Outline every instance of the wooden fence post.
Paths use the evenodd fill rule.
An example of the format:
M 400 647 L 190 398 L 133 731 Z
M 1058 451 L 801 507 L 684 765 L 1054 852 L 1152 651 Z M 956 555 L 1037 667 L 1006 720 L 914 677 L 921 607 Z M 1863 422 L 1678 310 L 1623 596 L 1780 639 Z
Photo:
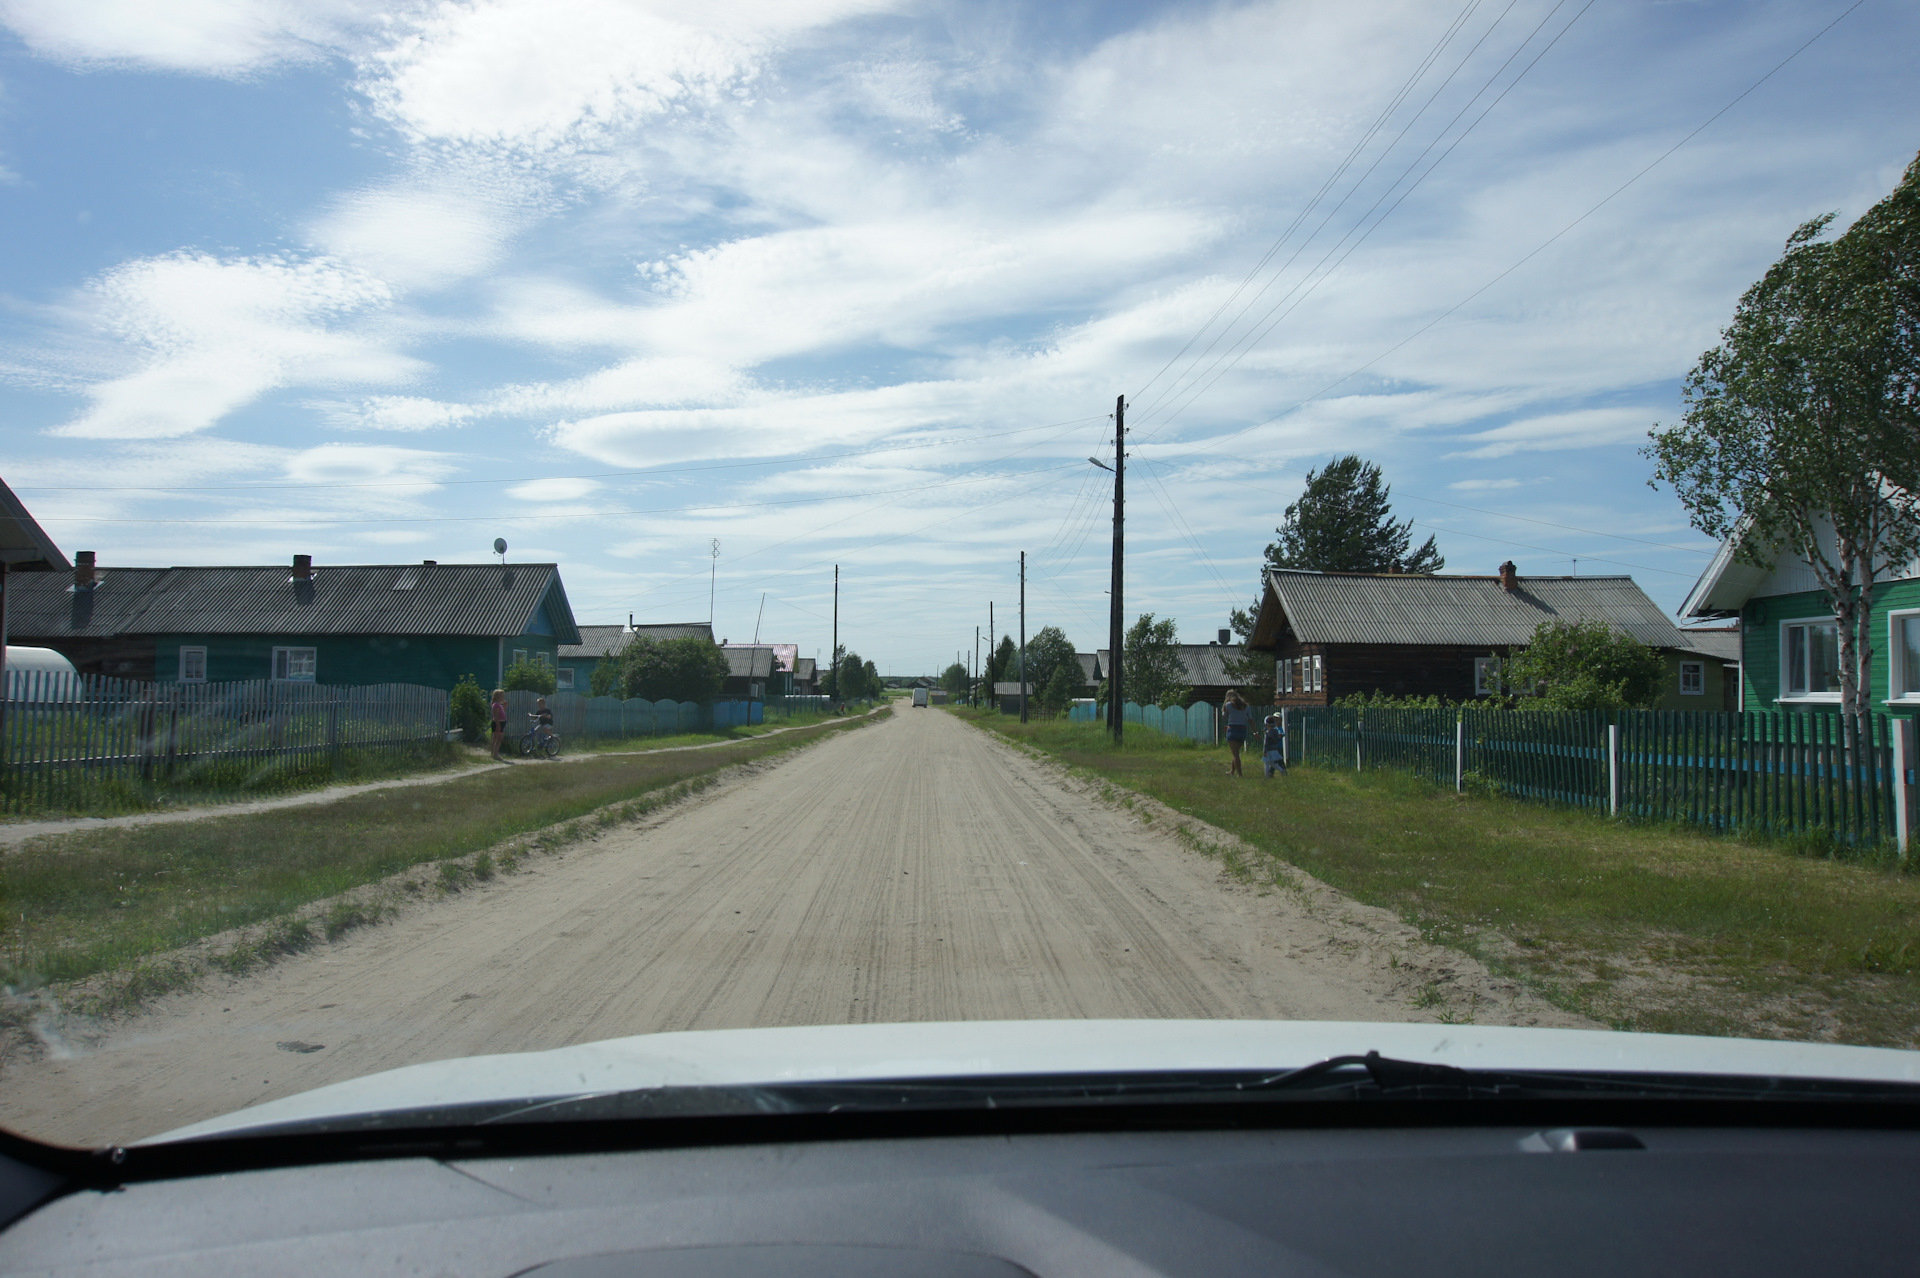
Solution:
M 1909 717 L 1892 720 L 1893 736 L 1893 779 L 1897 856 L 1902 864 L 1907 860 L 1915 805 L 1915 789 L 1912 770 L 1916 767 L 1915 738 L 1915 721 Z
M 1290 756 L 1289 711 L 1286 707 L 1280 710 L 1281 718 L 1282 741 L 1281 746 L 1281 762 L 1283 768 L 1291 767 L 1291 761 Z
M 1363 770 L 1362 743 L 1362 712 L 1356 712 L 1354 724 L 1355 765 L 1357 773 Z
M 1465 747 L 1466 739 L 1464 719 L 1460 718 L 1456 720 L 1455 747 L 1455 785 L 1456 793 L 1463 792 L 1464 786 L 1465 756 Z
M 1621 752 L 1621 729 L 1618 723 L 1610 723 L 1607 728 L 1608 810 L 1610 817 L 1618 817 L 1622 799 Z

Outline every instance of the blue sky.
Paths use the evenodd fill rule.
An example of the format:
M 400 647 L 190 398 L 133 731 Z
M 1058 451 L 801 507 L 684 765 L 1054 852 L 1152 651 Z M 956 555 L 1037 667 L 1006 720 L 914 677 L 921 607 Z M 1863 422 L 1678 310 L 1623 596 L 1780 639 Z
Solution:
M 1674 608 L 1709 552 L 1635 452 L 1649 425 L 1675 416 L 1679 381 L 1798 221 L 1831 209 L 1851 219 L 1891 187 L 1920 144 L 1920 8 L 1890 0 L 1750 3 L 1516 0 L 1185 5 L 467 0 L 373 6 L 350 0 L 0 0 L 0 413 L 0 469 L 66 550 L 96 549 L 104 564 L 478 560 L 501 535 L 515 560 L 558 560 L 581 621 L 704 618 L 717 537 L 717 629 L 760 639 L 826 650 L 833 564 L 841 564 L 842 639 L 890 673 L 935 670 L 1017 600 L 1017 554 L 1029 552 L 1028 626 L 1059 623 L 1082 649 L 1105 638 L 1107 479 L 1084 459 L 1109 448 L 1114 396 L 1132 402 L 1128 601 L 1202 640 L 1253 595 L 1260 552 L 1308 469 L 1353 450 L 1383 465 L 1400 511 L 1437 536 L 1450 571 L 1629 572 Z M 1836 25 L 1667 159 L 1565 230 L 1838 18 Z

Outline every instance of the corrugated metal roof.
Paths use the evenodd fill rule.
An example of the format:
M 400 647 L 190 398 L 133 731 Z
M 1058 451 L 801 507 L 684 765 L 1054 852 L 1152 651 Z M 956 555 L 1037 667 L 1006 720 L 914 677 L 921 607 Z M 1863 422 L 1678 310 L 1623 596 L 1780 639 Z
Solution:
M 1226 671 L 1224 663 L 1229 659 L 1237 659 L 1242 653 L 1237 645 L 1221 646 L 1214 644 L 1178 644 L 1176 648 L 1184 668 L 1184 679 L 1189 686 L 1204 687 L 1234 686 L 1240 681 Z M 1103 677 L 1109 663 L 1110 650 L 1101 649 L 1097 654 L 1097 663 Z
M 1740 663 L 1742 643 L 1739 631 L 1733 628 L 1683 629 L 1678 632 L 1683 636 L 1687 650 L 1730 663 Z
M 582 637 L 580 644 L 561 646 L 558 655 L 562 658 L 593 658 L 617 656 L 637 637 L 645 637 L 660 641 L 696 637 L 712 642 L 712 630 L 709 622 L 644 624 L 631 627 L 619 625 L 585 625 L 578 627 Z
M 106 637 L 118 635 L 215 634 L 315 635 L 324 634 L 514 636 L 525 633 L 544 600 L 549 602 L 555 638 L 565 645 L 581 641 L 554 564 L 409 564 L 391 565 L 315 566 L 311 581 L 294 581 L 289 566 L 247 567 L 102 568 L 93 588 L 77 592 L 68 573 L 23 575 L 9 590 L 9 629 L 15 636 Z
M 1657 649 L 1687 647 L 1679 630 L 1630 577 L 1519 577 L 1515 591 L 1504 590 L 1498 577 L 1340 574 L 1271 569 L 1266 579 L 1289 624 L 1302 643 L 1488 646 L 1524 646 L 1542 621 L 1600 619 Z M 1262 616 L 1261 638 L 1272 633 L 1271 620 Z
M 810 682 L 817 676 L 817 658 L 800 657 L 796 659 L 795 677 L 798 682 Z
M 772 648 L 766 646 L 730 645 L 723 648 L 729 662 L 729 678 L 769 679 L 774 671 L 774 653 Z
M 1104 676 L 1105 662 L 1105 653 L 1075 653 L 1080 669 L 1082 686 L 1097 685 Z

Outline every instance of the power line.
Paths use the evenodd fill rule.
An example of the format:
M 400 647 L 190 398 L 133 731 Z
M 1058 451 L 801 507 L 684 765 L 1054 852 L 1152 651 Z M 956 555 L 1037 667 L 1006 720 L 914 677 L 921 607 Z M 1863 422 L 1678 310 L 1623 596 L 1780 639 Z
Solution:
M 1176 457 L 1211 451 L 1232 440 L 1281 419 L 1331 392 L 1424 334 L 1506 278 L 1593 215 L 1745 99 L 1865 2 L 1857 0 L 1742 92 L 1582 214 L 1471 293 L 1404 338 L 1341 377 L 1277 413 L 1238 430 L 1197 443 L 1184 452 L 1171 454 Z

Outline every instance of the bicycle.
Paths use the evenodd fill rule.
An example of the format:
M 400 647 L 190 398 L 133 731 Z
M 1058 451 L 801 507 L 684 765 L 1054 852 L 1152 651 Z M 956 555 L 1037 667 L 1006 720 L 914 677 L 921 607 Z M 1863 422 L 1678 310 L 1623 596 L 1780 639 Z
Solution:
M 543 734 L 538 714 L 529 713 L 530 727 L 519 743 L 520 755 L 527 757 L 540 755 L 550 759 L 558 758 L 560 751 L 560 738 L 549 726 Z

